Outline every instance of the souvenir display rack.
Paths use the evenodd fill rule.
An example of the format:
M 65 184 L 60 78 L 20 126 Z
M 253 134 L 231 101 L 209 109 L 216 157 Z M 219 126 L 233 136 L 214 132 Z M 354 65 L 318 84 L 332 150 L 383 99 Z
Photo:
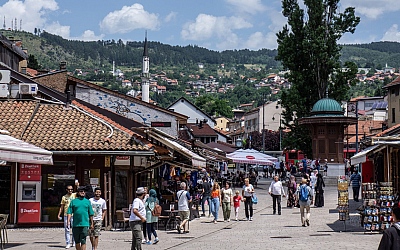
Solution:
M 347 180 L 343 179 L 339 179 L 338 182 L 338 207 L 337 207 L 339 214 L 339 221 L 345 221 L 350 219 L 349 214 L 349 201 L 348 184 Z M 345 223 L 345 227 L 346 229 L 346 225 Z
M 362 194 L 364 209 L 361 215 L 364 227 L 365 232 L 381 232 L 386 229 L 390 227 L 393 220 L 391 215 L 392 207 L 394 203 L 393 188 L 391 182 L 381 182 L 379 186 L 374 183 L 363 183 L 362 188 Z

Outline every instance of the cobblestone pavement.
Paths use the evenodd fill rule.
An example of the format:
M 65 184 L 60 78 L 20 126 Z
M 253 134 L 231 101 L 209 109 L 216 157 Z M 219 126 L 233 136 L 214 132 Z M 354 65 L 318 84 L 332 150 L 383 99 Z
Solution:
M 267 193 L 270 180 L 262 179 L 256 190 L 259 202 L 255 207 L 254 221 L 244 221 L 244 207 L 242 202 L 240 214 L 242 218 L 239 222 L 233 221 L 224 223 L 220 218 L 217 224 L 211 223 L 212 218 L 204 217 L 190 221 L 190 234 L 179 234 L 175 231 L 157 230 L 161 242 L 156 245 L 143 245 L 143 249 L 242 249 L 305 249 L 309 250 L 316 249 L 320 250 L 329 249 L 377 249 L 381 237 L 379 233 L 372 234 L 364 232 L 360 225 L 359 217 L 354 210 L 361 204 L 350 201 L 351 213 L 351 220 L 345 223 L 337 221 L 338 215 L 336 211 L 337 197 L 336 187 L 325 187 L 325 206 L 321 208 L 311 208 L 311 226 L 305 228 L 301 227 L 299 208 L 286 208 L 286 198 L 282 202 L 282 215 L 272 215 L 272 199 Z M 8 229 L 9 244 L 6 245 L 6 249 L 61 249 L 65 248 L 63 229 L 59 228 L 33 228 L 31 229 Z M 131 231 L 104 231 L 100 237 L 99 249 L 130 249 Z M 88 240 L 87 249 L 92 249 Z M 222 217 L 222 211 L 219 216 Z

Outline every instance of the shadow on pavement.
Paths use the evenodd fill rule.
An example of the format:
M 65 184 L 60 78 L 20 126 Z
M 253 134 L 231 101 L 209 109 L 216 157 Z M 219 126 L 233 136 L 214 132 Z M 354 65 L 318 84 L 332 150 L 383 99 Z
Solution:
M 4 245 L 4 249 L 9 249 L 15 247 L 17 247 L 25 245 L 25 243 L 7 243 Z

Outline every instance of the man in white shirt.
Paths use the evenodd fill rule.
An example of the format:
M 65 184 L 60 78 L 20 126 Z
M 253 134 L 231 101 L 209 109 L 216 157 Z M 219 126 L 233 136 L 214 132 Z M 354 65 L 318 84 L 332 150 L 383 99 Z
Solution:
M 146 213 L 145 206 L 143 202 L 144 194 L 145 196 L 145 191 L 143 187 L 138 187 L 136 191 L 137 198 L 135 198 L 132 205 L 132 209 L 131 214 L 129 219 L 129 223 L 132 233 L 132 241 L 131 250 L 140 250 L 143 248 L 141 247 L 142 241 L 142 223 L 147 221 L 146 220 Z
M 90 233 L 90 239 L 92 246 L 92 250 L 97 250 L 100 233 L 100 232 L 102 225 L 106 212 L 107 209 L 106 202 L 102 197 L 101 199 L 101 189 L 97 187 L 94 192 L 94 197 L 89 199 L 91 203 L 94 214 L 93 218 L 94 224 L 94 228 Z
M 181 181 L 180 186 L 180 191 L 178 191 L 176 195 L 177 197 L 176 201 L 178 204 L 178 212 L 180 217 L 182 221 L 180 225 L 177 225 L 177 229 L 179 233 L 186 232 L 186 224 L 189 220 L 190 215 L 190 211 L 189 204 L 192 200 L 190 195 L 188 191 L 186 191 L 186 183 Z
M 269 190 L 269 194 L 272 196 L 273 200 L 273 214 L 276 214 L 276 204 L 278 204 L 278 215 L 281 215 L 281 196 L 286 197 L 281 181 L 279 181 L 279 177 L 276 175 L 270 185 Z

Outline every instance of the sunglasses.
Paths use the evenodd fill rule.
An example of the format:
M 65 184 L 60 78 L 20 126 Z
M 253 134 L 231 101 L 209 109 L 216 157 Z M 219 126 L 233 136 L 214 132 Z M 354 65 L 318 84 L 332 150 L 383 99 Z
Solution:
M 66 189 L 69 191 L 73 191 L 73 189 Z

